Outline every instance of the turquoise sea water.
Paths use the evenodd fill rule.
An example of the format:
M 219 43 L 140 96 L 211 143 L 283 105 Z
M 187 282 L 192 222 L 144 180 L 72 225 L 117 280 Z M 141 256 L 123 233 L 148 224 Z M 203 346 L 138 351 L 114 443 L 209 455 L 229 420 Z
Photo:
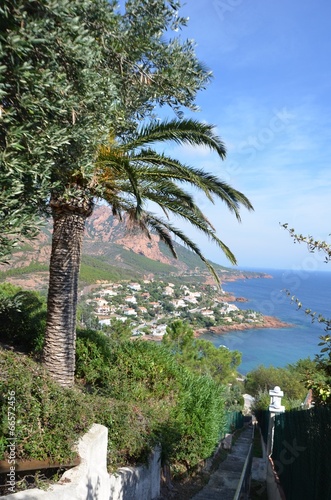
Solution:
M 319 337 L 325 333 L 323 324 L 316 322 L 312 323 L 311 319 L 304 313 L 304 309 L 309 308 L 327 318 L 331 318 L 331 272 L 323 272 L 275 270 L 258 270 L 272 275 L 272 279 L 251 279 L 239 280 L 235 282 L 223 283 L 223 290 L 233 293 L 237 297 L 245 297 L 249 301 L 235 304 L 241 309 L 252 309 L 260 312 L 265 315 L 274 316 L 292 325 L 290 328 L 276 329 L 255 329 L 240 331 L 233 331 L 220 336 L 209 332 L 202 337 L 209 340 L 217 346 L 224 345 L 231 349 L 236 349 L 242 352 L 242 363 L 239 368 L 240 372 L 244 374 L 260 365 L 282 367 L 289 363 L 295 363 L 299 358 L 312 357 L 321 350 L 318 345 Z M 300 311 L 283 290 L 288 290 L 299 299 L 303 306 Z

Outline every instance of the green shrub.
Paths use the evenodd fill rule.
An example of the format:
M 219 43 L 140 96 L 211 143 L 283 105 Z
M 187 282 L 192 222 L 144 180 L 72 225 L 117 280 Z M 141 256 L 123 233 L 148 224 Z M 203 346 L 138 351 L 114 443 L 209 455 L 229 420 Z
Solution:
M 108 337 L 101 333 L 93 330 L 87 330 L 79 329 L 77 330 L 76 349 L 76 376 L 84 381 L 84 383 L 91 384 L 95 387 L 101 387 L 108 384 L 110 380 L 110 360 L 112 355 L 110 341 Z
M 112 414 L 113 421 L 111 429 L 110 441 L 112 449 L 112 461 L 121 458 L 130 462 L 140 456 L 156 442 L 160 442 L 163 450 L 163 460 L 175 462 L 186 467 L 192 467 L 211 454 L 217 442 L 224 423 L 224 389 L 209 377 L 191 373 L 184 367 L 178 364 L 172 352 L 166 346 L 140 340 L 112 344 L 110 339 L 99 332 L 81 332 L 78 337 L 77 364 L 80 376 L 87 380 L 94 380 L 93 390 L 117 402 L 113 408 L 114 412 L 120 403 L 124 405 L 121 409 L 131 407 L 131 413 Z M 114 453 L 114 442 L 119 450 Z M 83 354 L 85 359 L 80 359 Z
M 37 292 L 25 291 L 9 284 L 2 284 L 0 287 L 0 313 L 1 335 L 0 340 L 14 346 L 18 347 L 26 352 L 40 352 L 43 346 L 46 321 L 46 299 Z
M 178 385 L 179 370 L 174 358 L 168 349 L 154 343 L 137 340 L 133 342 L 125 340 L 121 341 L 117 335 L 112 340 L 112 335 L 107 336 L 103 333 L 90 330 L 79 330 L 77 335 L 76 350 L 76 376 L 85 382 L 93 385 L 93 390 L 98 393 L 110 397 L 128 401 L 132 400 L 141 401 L 148 398 L 159 399 L 165 396 Z
M 108 463 L 111 470 L 121 465 L 134 464 L 146 459 L 147 455 L 156 443 L 160 443 L 163 451 L 163 461 L 178 467 L 191 468 L 212 453 L 224 422 L 224 401 L 221 387 L 209 377 L 191 373 L 184 367 L 178 364 L 170 350 L 159 344 L 140 340 L 119 342 L 118 337 L 114 340 L 100 332 L 80 330 L 77 339 L 77 374 L 80 385 L 73 389 L 64 389 L 51 380 L 44 371 L 41 365 L 24 355 L 0 349 L 0 413 L 1 417 L 0 438 L 0 459 L 5 457 L 9 436 L 7 395 L 14 390 L 16 401 L 15 411 L 17 444 L 17 458 L 49 459 L 65 462 L 71 458 L 73 445 L 83 433 L 87 431 L 93 422 L 105 425 L 109 428 Z
M 300 400 L 303 402 L 307 394 L 307 390 L 304 381 L 304 374 L 301 366 L 306 364 L 310 366 L 310 359 L 306 360 L 300 360 L 295 364 L 287 366 L 283 368 L 277 368 L 272 366 L 266 367 L 261 365 L 247 374 L 245 385 L 246 391 L 253 396 L 257 396 L 262 391 L 268 391 L 276 386 L 280 386 L 283 391 L 285 396 L 290 400 Z
M 184 465 L 188 469 L 195 467 L 201 460 L 210 456 L 214 450 L 218 442 L 221 430 L 225 424 L 225 409 L 223 393 L 223 389 L 210 378 L 203 376 L 197 376 L 188 372 L 184 376 L 183 384 L 180 396 L 172 409 L 170 417 L 170 424 L 176 431 L 176 437 L 170 447 L 169 454 L 170 460 Z
M 8 409 L 13 408 L 8 405 L 8 394 L 15 394 L 15 406 L 13 410 L 15 414 L 15 421 L 16 453 L 17 459 L 28 459 L 32 458 L 43 460 L 49 458 L 54 461 L 67 462 L 73 455 L 72 448 L 78 437 L 88 430 L 94 419 L 93 411 L 87 396 L 76 390 L 63 389 L 53 382 L 46 374 L 41 366 L 26 356 L 7 351 L 0 350 L 0 408 L 1 420 L 0 437 L 5 445 L 0 458 L 5 459 L 4 455 L 10 435 L 8 425 Z

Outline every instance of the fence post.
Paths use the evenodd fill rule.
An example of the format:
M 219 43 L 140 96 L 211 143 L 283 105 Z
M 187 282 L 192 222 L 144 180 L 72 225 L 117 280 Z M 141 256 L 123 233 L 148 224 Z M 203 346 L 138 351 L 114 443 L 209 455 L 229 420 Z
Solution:
M 271 396 L 269 408 L 270 415 L 269 418 L 268 436 L 267 443 L 267 460 L 271 456 L 273 448 L 274 437 L 275 415 L 281 413 L 285 412 L 285 407 L 281 405 L 281 399 L 284 394 L 281 390 L 279 386 L 275 386 L 273 390 L 269 390 L 269 395 Z

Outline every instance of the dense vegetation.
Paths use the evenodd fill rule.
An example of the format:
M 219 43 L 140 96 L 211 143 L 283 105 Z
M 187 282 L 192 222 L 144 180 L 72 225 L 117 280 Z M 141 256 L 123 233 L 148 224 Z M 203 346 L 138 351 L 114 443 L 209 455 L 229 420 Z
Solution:
M 174 474 L 190 470 L 213 452 L 225 423 L 227 391 L 223 384 L 209 373 L 201 373 L 184 362 L 180 363 L 170 348 L 164 345 L 137 340 L 130 340 L 131 330 L 120 322 L 114 324 L 108 335 L 92 330 L 78 330 L 76 385 L 74 389 L 62 388 L 49 378 L 37 359 L 42 349 L 42 336 L 45 318 L 45 301 L 37 292 L 25 292 L 9 285 L 1 285 L 0 296 L 2 329 L 0 355 L 0 413 L 1 417 L 0 438 L 0 459 L 6 458 L 8 437 L 7 398 L 9 391 L 15 391 L 16 399 L 17 442 L 18 446 L 17 458 L 29 458 L 68 461 L 72 456 L 72 445 L 95 421 L 109 427 L 108 465 L 110 469 L 120 465 L 136 463 L 145 459 L 151 447 L 158 443 L 162 445 L 163 463 L 171 463 Z M 23 354 L 15 352 L 18 345 Z
M 33 274 L 43 272 L 48 272 L 49 268 L 49 266 L 48 265 L 36 262 L 31 262 L 29 265 L 16 268 L 9 269 L 5 271 L 1 271 L 0 274 L 0 281 L 2 281 L 9 277 L 18 276 L 24 276 L 29 274 Z
M 216 348 L 211 342 L 201 339 L 194 338 L 194 332 L 188 323 L 179 320 L 175 320 L 167 327 L 167 331 L 162 340 L 162 344 L 169 347 L 177 361 L 188 367 L 194 372 L 207 375 L 221 384 L 235 382 L 237 374 L 237 369 L 241 361 L 241 354 L 237 351 L 231 351 L 225 347 Z
M 98 281 L 109 281 L 109 282 L 128 279 L 133 279 L 137 274 L 134 272 L 119 268 L 110 264 L 104 259 L 99 259 L 95 257 L 86 255 L 87 256 L 83 256 L 80 270 L 79 279 L 81 284 L 92 284 Z
M 277 368 L 272 366 L 268 367 L 261 365 L 247 374 L 245 382 L 245 388 L 248 393 L 255 397 L 254 409 L 268 409 L 270 402 L 269 390 L 274 389 L 275 386 L 280 386 L 284 394 L 282 401 L 282 405 L 284 405 L 286 410 L 294 408 L 300 408 L 305 400 L 308 393 L 309 385 L 308 379 L 310 373 L 317 373 L 318 368 L 315 362 L 308 358 L 288 365 L 283 368 Z
M 240 362 L 240 353 L 214 347 L 211 343 L 194 338 L 192 329 L 187 323 L 177 320 L 170 324 L 161 344 L 131 339 L 132 332 L 128 323 L 115 322 L 103 332 L 81 328 L 77 333 L 76 370 L 76 385 L 74 389 L 62 388 L 50 379 L 38 361 L 42 349 L 46 314 L 45 298 L 36 292 L 28 292 L 8 284 L 0 285 L 0 320 L 2 325 L 0 355 L 0 413 L 1 417 L 0 438 L 0 459 L 6 458 L 8 437 L 7 394 L 15 390 L 18 446 L 17 458 L 49 459 L 62 462 L 71 461 L 73 444 L 95 421 L 109 428 L 108 463 L 110 471 L 120 465 L 134 464 L 145 460 L 151 448 L 157 443 L 161 443 L 163 464 L 170 464 L 174 475 L 192 471 L 198 463 L 212 453 L 225 425 L 226 411 L 242 409 L 242 388 L 236 380 L 237 368 Z M 268 390 L 279 384 L 286 394 L 283 401 L 287 409 L 298 407 L 304 400 L 310 383 L 309 374 L 314 374 L 315 380 L 324 376 L 319 362 L 306 359 L 284 368 L 259 367 L 248 374 L 244 390 L 256 397 L 256 409 L 268 408 L 270 399 Z
M 79 339 L 77 360 L 80 389 L 69 390 L 63 389 L 49 379 L 40 365 L 26 356 L 4 350 L 0 350 L 1 366 L 0 386 L 2 423 L 1 430 L 1 459 L 5 459 L 8 434 L 6 418 L 6 394 L 15 390 L 16 404 L 18 459 L 26 458 L 61 460 L 68 460 L 72 454 L 71 447 L 79 435 L 86 431 L 94 421 L 109 427 L 108 463 L 110 467 L 135 463 L 143 459 L 154 444 L 161 442 L 164 461 L 185 465 L 189 469 L 211 454 L 217 442 L 224 418 L 224 400 L 222 388 L 210 378 L 197 376 L 177 366 L 169 352 L 153 343 L 137 342 L 127 342 L 115 347 L 110 345 L 107 338 L 95 332 L 84 332 Z

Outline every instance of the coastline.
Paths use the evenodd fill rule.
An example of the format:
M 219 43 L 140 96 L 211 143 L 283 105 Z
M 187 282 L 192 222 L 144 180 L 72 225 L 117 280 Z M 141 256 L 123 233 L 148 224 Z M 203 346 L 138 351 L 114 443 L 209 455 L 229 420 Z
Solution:
M 221 335 L 231 331 L 241 331 L 251 329 L 268 329 L 289 328 L 293 325 L 284 322 L 275 317 L 271 316 L 263 316 L 263 322 L 240 323 L 214 326 L 206 328 L 198 329 L 194 331 L 195 337 L 199 337 L 199 336 L 204 334 L 210 332 Z
M 275 317 L 271 316 L 264 316 L 262 322 L 241 323 L 213 326 L 207 328 L 203 328 L 194 330 L 194 337 L 197 338 L 206 333 L 211 332 L 218 335 L 224 335 L 229 332 L 234 331 L 242 331 L 252 329 L 273 329 L 290 328 L 294 325 L 282 321 Z M 146 335 L 139 337 L 132 338 L 132 340 L 142 339 L 144 340 L 161 341 L 163 335 Z

